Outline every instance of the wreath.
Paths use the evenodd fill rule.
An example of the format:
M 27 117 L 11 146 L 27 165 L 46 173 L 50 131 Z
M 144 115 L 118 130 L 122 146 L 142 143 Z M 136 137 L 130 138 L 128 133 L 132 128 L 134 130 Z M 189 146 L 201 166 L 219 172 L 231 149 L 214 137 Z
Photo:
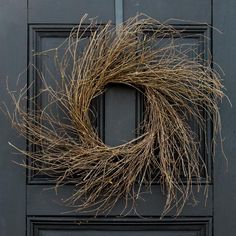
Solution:
M 50 50 L 55 56 L 55 62 L 60 78 L 53 78 L 53 87 L 39 70 L 38 77 L 42 86 L 40 92 L 29 99 L 27 94 L 32 85 L 20 90 L 20 96 L 11 93 L 15 106 L 14 112 L 10 115 L 13 125 L 22 135 L 26 137 L 30 146 L 34 145 L 39 148 L 23 150 L 16 148 L 27 157 L 27 167 L 54 177 L 57 187 L 70 183 L 74 183 L 74 191 L 65 202 L 74 207 L 76 211 L 92 211 L 97 214 L 107 212 L 112 209 L 119 199 L 125 199 L 125 208 L 135 209 L 136 200 L 140 198 L 142 193 L 149 190 L 153 181 L 159 182 L 166 197 L 163 214 L 169 212 L 173 207 L 177 207 L 176 215 L 180 213 L 188 198 L 194 197 L 192 186 L 195 181 L 199 186 L 203 175 L 207 184 L 209 179 L 205 162 L 200 151 L 200 142 L 206 135 L 206 128 L 207 122 L 212 121 L 213 129 L 212 142 L 220 124 L 218 102 L 224 95 L 219 74 L 211 68 L 211 62 L 207 61 L 193 49 L 185 50 L 176 43 L 176 38 L 183 37 L 181 31 L 167 24 L 163 24 L 144 15 L 131 18 L 116 28 L 109 22 L 105 25 L 99 25 L 93 21 L 88 25 L 84 25 L 82 19 L 78 26 L 72 30 L 69 37 L 60 47 Z M 145 106 L 144 117 L 138 128 L 140 136 L 124 144 L 113 147 L 106 145 L 99 136 L 91 121 L 91 102 L 104 93 L 110 83 L 115 84 L 122 84 L 133 87 L 143 94 Z M 43 107 L 38 106 L 37 100 L 41 95 L 47 97 L 48 103 Z M 201 135 L 195 133 L 190 124 L 189 119 L 193 120 L 200 127 Z M 35 105 L 33 110 L 26 110 L 24 106 L 26 99 Z M 64 115 L 62 119 L 55 112 L 55 107 Z M 59 51 L 63 47 L 64 55 L 59 59 Z M 190 59 L 189 52 L 195 53 L 196 57 Z M 89 38 L 84 42 L 86 32 L 90 34 Z M 83 51 L 79 50 L 81 44 L 85 45 Z

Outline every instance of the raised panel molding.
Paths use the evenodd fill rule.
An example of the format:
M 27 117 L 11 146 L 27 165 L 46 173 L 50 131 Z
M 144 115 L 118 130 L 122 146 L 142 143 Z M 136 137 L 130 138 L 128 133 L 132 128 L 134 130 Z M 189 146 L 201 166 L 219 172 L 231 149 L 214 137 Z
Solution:
M 75 25 L 63 25 L 59 24 L 53 25 L 48 25 L 40 24 L 38 25 L 29 25 L 29 56 L 28 54 L 29 62 L 31 63 L 41 70 L 43 62 L 42 61 L 42 57 L 32 56 L 33 53 L 38 52 L 45 50 L 45 45 L 47 46 L 53 44 L 56 48 L 56 42 L 66 38 L 69 34 L 71 30 Z M 202 51 L 202 56 L 205 60 L 209 57 L 208 55 L 209 53 L 207 49 L 210 48 L 208 40 L 206 39 L 210 37 L 210 30 L 208 26 L 204 24 L 184 24 L 176 24 L 172 25 L 180 32 L 181 37 L 187 40 L 193 40 L 198 42 L 198 52 L 201 53 Z M 93 104 L 97 112 L 97 116 L 94 122 L 96 128 L 100 137 L 104 140 L 106 135 L 104 121 L 105 117 L 104 96 L 101 96 L 100 101 L 97 101 Z M 212 164 L 211 151 L 206 149 L 206 146 L 211 146 L 204 144 L 209 144 L 211 137 L 211 124 L 209 123 L 206 128 L 208 131 L 208 135 L 207 140 L 203 139 L 201 147 L 202 151 L 208 170 L 209 175 L 212 176 L 211 170 L 212 168 Z M 52 179 L 44 175 L 35 175 L 35 172 L 31 170 L 28 170 L 28 184 L 49 184 L 53 182 Z M 135 120 L 136 128 L 142 119 L 144 107 L 143 99 L 140 93 L 136 93 L 135 96 L 136 103 L 135 114 L 136 118 Z M 40 84 L 37 79 L 38 74 L 36 70 L 32 67 L 30 67 L 28 75 L 29 79 L 29 83 L 35 81 L 34 85 L 30 91 L 29 97 L 31 97 L 38 93 L 40 88 Z M 36 103 L 38 107 L 44 98 L 39 97 Z M 35 110 L 35 105 L 32 103 L 29 103 L 29 109 Z M 36 150 L 37 147 L 29 144 L 29 148 L 32 150 Z M 144 32 L 150 33 L 149 29 L 145 29 Z M 88 37 L 91 31 L 84 36 Z M 203 175 L 202 183 L 204 183 L 204 177 Z M 194 127 L 197 129 L 199 127 Z
M 42 85 L 41 84 L 38 71 L 43 72 L 43 74 L 47 72 L 45 68 L 45 60 L 50 63 L 53 59 L 52 54 L 46 55 L 47 54 L 38 55 L 36 54 L 47 50 L 50 48 L 55 48 L 59 46 L 69 35 L 72 29 L 76 25 L 65 24 L 67 25 L 29 25 L 28 37 L 29 39 L 28 51 L 29 65 L 34 65 L 29 67 L 28 74 L 28 78 L 29 84 L 33 84 L 30 89 L 28 94 L 29 98 L 38 97 L 34 100 L 29 100 L 28 107 L 29 111 L 35 111 L 37 107 L 41 107 L 43 103 L 43 96 L 36 96 L 38 93 Z M 27 178 L 28 184 L 40 184 L 38 183 L 48 184 L 53 182 L 52 178 L 49 177 L 43 174 L 38 174 L 33 170 L 27 169 Z M 85 32 L 84 37 L 89 37 L 91 33 L 95 28 L 91 28 Z M 27 148 L 33 151 L 37 150 L 36 146 L 29 143 Z M 82 29 L 86 30 L 86 23 Z M 101 121 L 96 119 L 96 123 Z M 54 73 L 55 68 L 52 67 Z M 98 106 L 97 102 L 94 106 Z M 53 65 L 51 62 L 51 66 Z M 95 124 L 97 127 L 97 123 Z
M 106 236 L 110 235 L 119 236 L 126 236 L 130 235 L 137 236 L 204 236 L 211 236 L 212 219 L 207 217 L 205 218 L 186 218 L 176 219 L 166 218 L 162 220 L 153 218 L 147 218 L 143 219 L 137 218 L 88 218 L 47 217 L 46 217 L 28 217 L 28 236 L 73 236 L 77 235 L 84 236 Z

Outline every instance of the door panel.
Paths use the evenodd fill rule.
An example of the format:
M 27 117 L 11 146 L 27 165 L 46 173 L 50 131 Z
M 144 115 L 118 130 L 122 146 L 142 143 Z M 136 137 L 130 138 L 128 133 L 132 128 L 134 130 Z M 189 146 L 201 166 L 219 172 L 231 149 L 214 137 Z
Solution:
M 211 24 L 211 0 L 197 0 L 199 1 L 191 0 L 182 0 L 178 1 L 174 0 L 144 0 L 146 1 L 140 0 L 124 0 L 124 19 L 128 19 L 128 18 L 137 14 L 137 12 L 146 14 L 160 21 L 165 21 L 171 19 L 173 21 L 178 20 L 187 20 L 190 24 L 194 22 L 208 23 Z
M 140 92 L 131 87 L 118 85 L 109 85 L 104 94 L 94 106 L 96 111 L 94 118 L 95 122 L 94 122 L 99 135 L 107 145 L 118 145 L 131 140 L 137 136 L 137 129 L 142 119 L 144 109 L 144 103 Z M 36 53 L 48 50 L 60 46 L 68 36 L 73 26 L 74 25 L 44 25 L 38 24 L 36 25 L 30 25 L 29 32 L 29 54 L 30 62 L 38 68 L 42 73 L 47 81 L 52 81 L 51 77 L 55 77 L 56 80 L 60 79 L 56 71 L 54 64 L 54 54 L 41 55 L 37 56 L 32 56 L 32 52 Z M 179 46 L 179 50 L 183 51 L 187 51 L 189 48 L 193 50 L 193 45 L 196 53 L 201 55 L 202 58 L 206 60 L 208 58 L 208 54 L 209 43 L 207 39 L 210 35 L 210 30 L 205 23 L 200 25 L 195 23 L 193 24 L 179 24 L 174 26 L 180 33 L 180 37 L 175 38 L 176 42 Z M 30 68 L 30 74 L 29 78 L 30 82 L 37 81 L 33 84 L 32 91 L 32 96 L 38 94 L 41 88 L 40 78 L 38 78 L 38 73 L 34 68 Z M 210 138 L 210 131 L 209 136 L 202 139 L 201 148 L 202 154 L 208 169 L 209 176 L 211 173 L 211 158 L 210 150 L 205 149 L 205 143 L 209 143 L 210 140 L 206 140 L 206 138 Z M 36 107 L 45 106 L 41 103 L 47 104 L 47 99 L 43 95 L 38 97 Z M 156 43 L 158 47 L 168 44 L 168 38 L 164 39 L 157 39 Z M 199 133 L 199 128 L 194 121 L 190 121 L 193 129 L 196 133 Z M 145 30 L 146 35 L 151 34 L 148 30 Z M 197 55 L 190 54 L 189 57 L 193 58 Z M 89 37 L 90 33 L 85 33 L 85 37 Z M 204 133 L 200 135 L 204 137 Z M 32 105 L 33 110 L 35 105 Z M 210 125 L 205 129 L 210 128 Z
M 16 155 L 11 155 L 11 151 L 7 144 L 8 140 L 19 146 L 26 146 L 24 139 L 19 139 L 4 117 L 0 116 L 1 140 L 0 179 L 0 235 L 7 236 L 55 236 L 75 235 L 88 236 L 110 235 L 185 236 L 211 236 L 214 230 L 214 236 L 229 235 L 236 234 L 236 227 L 233 222 L 234 216 L 228 212 L 235 209 L 235 191 L 234 184 L 236 180 L 235 171 L 231 168 L 228 177 L 223 173 L 225 164 L 218 148 L 216 161 L 212 164 L 211 153 L 206 150 L 204 143 L 209 141 L 211 130 L 210 124 L 206 128 L 209 132 L 209 136 L 202 142 L 202 151 L 210 176 L 215 176 L 209 187 L 207 205 L 205 205 L 204 188 L 204 178 L 202 182 L 203 187 L 201 192 L 197 193 L 197 186 L 193 186 L 199 204 L 193 208 L 190 201 L 184 208 L 181 217 L 175 218 L 171 217 L 175 211 L 169 213 L 164 219 L 160 220 L 165 200 L 158 183 L 152 185 L 152 193 L 146 193 L 142 195 L 143 199 L 137 202 L 137 211 L 145 218 L 139 218 L 135 212 L 131 212 L 125 217 L 117 217 L 125 205 L 121 199 L 108 215 L 99 215 L 95 220 L 91 214 L 73 212 L 61 202 L 74 190 L 72 185 L 62 187 L 56 196 L 53 186 L 53 180 L 44 175 L 37 175 L 32 171 L 27 171 L 27 177 L 24 169 L 12 163 L 11 160 L 22 160 Z M 141 12 L 162 21 L 172 18 L 170 22 L 175 28 L 180 30 L 182 37 L 179 45 L 197 43 L 196 53 L 202 53 L 203 59 L 210 59 L 212 52 L 215 61 L 222 65 L 227 75 L 226 83 L 232 101 L 235 95 L 234 65 L 233 64 L 236 51 L 233 47 L 234 39 L 231 23 L 236 20 L 236 6 L 233 0 L 228 0 L 229 5 L 225 4 L 218 0 L 107 0 L 18 0 L 7 1 L 0 0 L 0 34 L 1 38 L 0 53 L 4 58 L 0 63 L 1 88 L 5 88 L 5 78 L 9 76 L 10 86 L 14 88 L 18 74 L 26 68 L 28 63 L 32 63 L 42 70 L 46 79 L 50 76 L 58 77 L 53 64 L 53 58 L 41 56 L 32 57 L 33 53 L 56 47 L 68 36 L 72 27 L 78 24 L 83 14 L 88 13 L 88 18 L 84 21 L 85 25 L 89 23 L 89 18 L 97 17 L 98 23 L 105 23 L 109 20 L 115 24 L 123 21 Z M 94 122 L 100 136 L 106 144 L 112 146 L 121 144 L 128 141 L 137 136 L 136 129 L 142 120 L 144 105 L 141 94 L 131 87 L 113 85 L 107 87 L 106 91 L 100 99 L 94 103 L 96 114 Z M 235 110 L 229 110 L 225 104 L 222 104 L 222 117 L 225 136 L 229 136 L 225 144 L 230 166 L 234 166 L 233 157 L 235 149 Z M 28 82 L 36 81 L 35 86 L 32 91 L 36 92 L 40 90 L 40 83 L 34 70 L 30 69 L 28 73 Z M 225 37 L 221 36 L 207 25 L 212 25 L 226 30 Z M 37 102 L 41 105 L 47 103 L 46 97 L 41 96 Z M 6 100 L 6 91 L 1 89 L 1 100 Z M 21 80 L 22 86 L 26 81 L 26 73 L 24 73 Z M 198 128 L 192 121 L 192 126 L 197 132 Z M 31 103 L 30 109 L 34 109 Z
M 28 24 L 59 24 L 57 23 L 65 24 L 78 24 L 81 18 L 86 14 L 89 16 L 85 22 L 85 23 L 89 23 L 89 17 L 98 17 L 100 24 L 109 21 L 107 20 L 115 21 L 115 0 L 78 0 L 52 0 L 54 1 L 48 0 L 28 0 Z
M 137 108 L 136 104 L 137 102 L 138 91 L 126 85 L 112 85 L 107 88 L 105 93 L 104 102 L 105 100 L 104 109 L 104 114 L 103 118 L 104 126 L 104 141 L 107 145 L 112 146 L 116 146 L 130 141 L 135 138 L 135 131 L 138 126 L 136 123 L 136 119 L 142 115 L 137 112 L 141 110 Z
M 129 235 L 134 236 L 191 236 L 205 236 L 211 234 L 211 220 L 208 218 L 200 218 L 196 220 L 192 218 L 187 219 L 183 219 L 180 221 L 174 221 L 169 219 L 164 222 L 159 220 L 153 219 L 148 221 L 144 220 L 140 221 L 140 220 L 135 221 L 130 219 L 128 219 L 121 221 L 112 218 L 108 219 L 101 220 L 77 219 L 73 219 L 69 220 L 64 218 L 59 219 L 51 218 L 34 218 L 29 220 L 29 225 L 31 225 L 31 229 L 32 235 L 37 236 L 66 236 L 68 235 L 73 236 L 77 235 L 86 236 L 108 236 L 112 235 L 116 236 L 120 235 L 127 236 Z
M 34 183 L 27 186 L 27 211 L 28 215 L 38 215 L 42 216 L 49 215 L 62 215 L 73 216 L 86 215 L 85 213 L 71 212 L 72 209 L 63 205 L 61 199 L 66 199 L 73 190 L 73 186 L 65 186 L 59 190 L 56 196 L 52 185 L 42 182 L 37 184 L 36 180 Z M 137 203 L 137 212 L 144 217 L 150 217 L 154 216 L 158 217 L 161 215 L 165 201 L 165 196 L 162 195 L 159 185 L 153 185 L 152 190 L 152 194 L 146 193 L 141 196 L 146 200 L 139 200 Z M 199 203 L 195 208 L 192 204 L 187 204 L 180 216 L 197 216 L 195 217 L 204 216 L 210 216 L 213 214 L 212 195 L 212 186 L 209 186 L 209 195 L 207 205 L 205 205 L 205 198 L 203 195 L 204 188 L 199 194 L 196 187 L 194 191 L 199 202 Z M 114 216 L 119 215 L 124 206 L 124 202 L 120 201 L 108 215 Z M 135 212 L 132 212 L 128 215 L 137 216 Z M 170 216 L 175 212 L 172 212 L 168 214 Z

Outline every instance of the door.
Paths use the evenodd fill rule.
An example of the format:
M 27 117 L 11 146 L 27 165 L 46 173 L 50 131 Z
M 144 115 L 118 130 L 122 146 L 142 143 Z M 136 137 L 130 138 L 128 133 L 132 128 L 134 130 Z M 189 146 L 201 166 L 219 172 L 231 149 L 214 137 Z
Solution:
M 210 155 L 203 154 L 211 177 L 207 205 L 202 191 L 197 194 L 198 205 L 193 207 L 190 203 L 186 205 L 180 217 L 173 217 L 173 211 L 160 220 L 165 200 L 157 183 L 152 185 L 152 194 L 148 193 L 138 203 L 138 211 L 143 217 L 138 217 L 134 212 L 124 217 L 116 217 L 120 212 L 122 199 L 108 215 L 99 215 L 96 219 L 91 215 L 72 212 L 66 213 L 68 209 L 62 204 L 61 199 L 66 197 L 70 193 L 72 186 L 64 186 L 56 196 L 52 181 L 48 176 L 39 176 L 13 163 L 25 158 L 13 153 L 8 143 L 9 141 L 24 148 L 26 142 L 15 133 L 5 116 L 1 115 L 0 120 L 1 131 L 0 136 L 0 236 L 41 236 L 110 235 L 185 236 L 236 235 L 236 227 L 234 217 L 236 209 L 235 165 L 236 161 L 234 157 L 236 139 L 234 118 L 236 114 L 235 107 L 232 108 L 225 101 L 221 106 L 221 112 L 225 152 L 228 158 L 228 173 L 226 173 L 226 163 L 217 144 L 216 156 L 213 162 Z M 233 24 L 236 19 L 236 2 L 232 0 L 223 1 L 217 0 L 110 0 L 0 0 L 0 55 L 1 101 L 7 102 L 6 77 L 11 88 L 16 85 L 18 75 L 22 72 L 21 79 L 22 86 L 26 83 L 37 79 L 37 75 L 31 71 L 26 69 L 29 62 L 39 65 L 52 62 L 50 58 L 32 57 L 33 51 L 41 51 L 56 47 L 67 37 L 72 27 L 77 24 L 85 13 L 90 17 L 96 17 L 100 23 L 105 23 L 110 19 L 115 25 L 141 12 L 162 21 L 172 18 L 171 22 L 174 26 L 184 30 L 186 43 L 193 42 L 199 45 L 198 49 L 206 58 L 211 56 L 223 69 L 225 73 L 224 83 L 227 89 L 227 94 L 233 103 L 236 96 L 234 92 L 236 88 L 234 64 L 234 59 L 236 52 L 234 45 L 234 38 L 235 32 Z M 104 106 L 100 110 L 98 129 L 102 130 L 100 134 L 106 144 L 117 145 L 124 141 L 134 138 L 134 130 L 141 114 L 142 106 L 138 92 L 125 86 L 112 85 L 107 91 L 104 98 Z M 224 32 L 222 34 L 208 26 L 216 27 Z M 211 40 L 203 40 L 206 36 Z

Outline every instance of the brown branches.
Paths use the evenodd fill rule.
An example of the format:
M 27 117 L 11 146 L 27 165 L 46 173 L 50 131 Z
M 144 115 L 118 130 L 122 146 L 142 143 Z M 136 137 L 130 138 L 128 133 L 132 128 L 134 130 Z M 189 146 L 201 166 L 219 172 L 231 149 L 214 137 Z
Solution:
M 26 96 L 27 90 L 21 92 L 19 97 L 12 96 L 15 106 L 15 111 L 11 117 L 13 124 L 31 143 L 39 147 L 37 151 L 21 150 L 31 161 L 28 167 L 53 176 L 56 180 L 57 186 L 68 183 L 75 183 L 75 192 L 65 201 L 70 205 L 74 206 L 77 211 L 92 211 L 99 213 L 110 211 L 119 199 L 133 202 L 131 208 L 135 208 L 135 203 L 140 194 L 141 186 L 148 189 L 153 181 L 155 174 L 159 173 L 157 179 L 163 187 L 166 198 L 163 215 L 176 206 L 178 216 L 187 199 L 193 195 L 192 188 L 193 178 L 199 183 L 203 172 L 208 182 L 208 173 L 199 149 L 201 138 L 199 134 L 195 134 L 189 124 L 189 117 L 200 127 L 202 135 L 206 136 L 206 116 L 213 121 L 214 136 L 219 126 L 219 115 L 217 100 L 223 97 L 222 86 L 219 76 L 201 56 L 197 54 L 194 49 L 185 49 L 176 43 L 176 38 L 181 37 L 181 32 L 168 25 L 164 25 L 150 18 L 138 16 L 130 19 L 119 30 L 118 36 L 110 23 L 98 27 L 93 23 L 85 28 L 81 24 L 73 29 L 67 41 L 62 45 L 66 47 L 62 60 L 58 60 L 58 48 L 54 50 L 56 67 L 60 73 L 60 79 L 52 86 L 41 76 L 42 87 L 41 93 L 48 98 L 48 104 L 44 107 L 39 107 L 34 111 L 26 112 L 22 104 Z M 103 93 L 109 83 L 126 84 L 134 87 L 143 92 L 146 104 L 144 121 L 140 124 L 141 136 L 125 144 L 115 147 L 109 147 L 99 138 L 90 121 L 90 115 L 91 101 Z M 90 36 L 82 53 L 78 51 L 84 39 L 85 32 L 89 32 Z M 61 120 L 52 110 L 56 107 L 65 117 Z M 196 54 L 194 58 L 189 58 L 189 52 Z M 30 99 L 35 102 L 35 97 Z

